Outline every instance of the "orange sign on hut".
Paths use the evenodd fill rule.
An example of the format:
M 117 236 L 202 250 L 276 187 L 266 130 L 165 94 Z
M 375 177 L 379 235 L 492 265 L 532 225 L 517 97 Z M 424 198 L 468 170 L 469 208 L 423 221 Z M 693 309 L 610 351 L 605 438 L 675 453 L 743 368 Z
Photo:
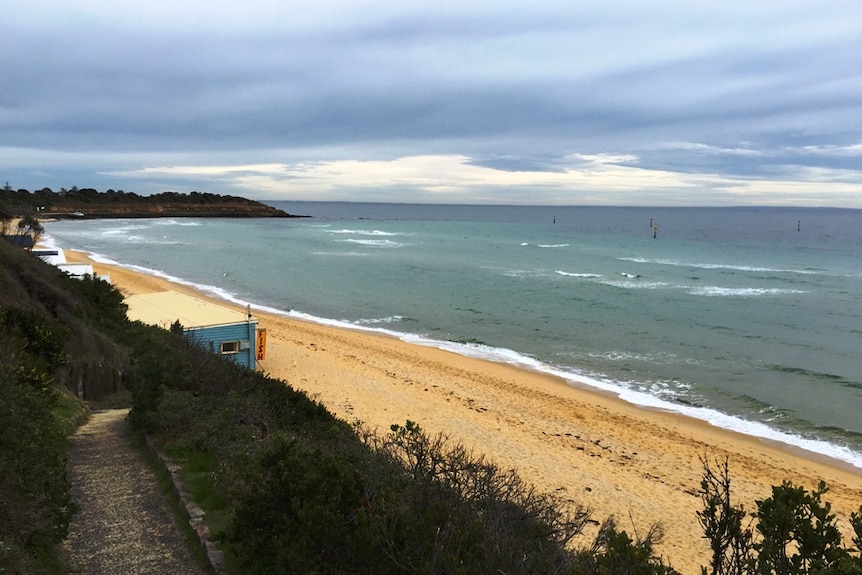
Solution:
M 266 329 L 259 329 L 257 332 L 256 359 L 259 360 L 265 360 L 266 342 Z

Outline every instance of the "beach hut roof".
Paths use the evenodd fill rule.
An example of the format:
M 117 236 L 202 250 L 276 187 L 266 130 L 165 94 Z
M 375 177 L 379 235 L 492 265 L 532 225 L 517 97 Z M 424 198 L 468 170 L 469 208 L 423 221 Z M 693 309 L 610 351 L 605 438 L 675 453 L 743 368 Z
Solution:
M 167 328 L 178 320 L 185 329 L 248 322 L 249 318 L 246 313 L 223 307 L 207 301 L 172 291 L 167 291 L 129 296 L 125 300 L 128 306 L 127 314 L 130 320 Z

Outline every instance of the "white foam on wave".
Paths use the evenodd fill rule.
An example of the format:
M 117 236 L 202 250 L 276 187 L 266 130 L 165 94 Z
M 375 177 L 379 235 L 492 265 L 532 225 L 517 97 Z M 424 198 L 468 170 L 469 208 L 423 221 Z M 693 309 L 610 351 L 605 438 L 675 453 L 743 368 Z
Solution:
M 388 324 L 397 323 L 401 322 L 404 318 L 400 315 L 395 315 L 382 318 L 371 318 L 355 320 L 353 323 L 360 325 L 369 325 Z
M 49 250 L 60 249 L 59 245 L 54 237 L 47 233 L 43 233 L 39 239 L 39 245 Z
M 623 275 L 631 280 L 605 280 L 598 283 L 612 287 L 623 289 L 637 289 L 658 290 L 663 289 L 684 291 L 690 295 L 705 297 L 719 297 L 744 298 L 767 297 L 784 295 L 805 294 L 810 292 L 803 290 L 780 288 L 741 287 L 736 288 L 717 286 L 697 286 L 673 284 L 664 282 L 646 281 L 631 281 L 639 276 Z
M 562 244 L 536 244 L 536 247 L 543 248 L 563 248 L 571 246 L 569 243 L 564 243 Z M 522 242 L 520 245 L 524 247 L 532 245 L 528 242 Z
M 114 266 L 165 279 L 174 283 L 187 286 L 206 294 L 223 300 L 242 305 L 249 305 L 249 302 L 222 288 L 213 285 L 196 283 L 167 273 L 160 270 L 134 264 L 130 264 L 118 262 L 100 254 L 89 252 L 88 256 L 95 262 Z
M 372 255 L 368 252 L 345 252 L 323 251 L 315 251 L 312 255 L 321 256 L 351 257 L 368 257 Z
M 594 273 L 580 272 L 567 272 L 560 270 L 556 270 L 555 273 L 560 275 L 569 277 L 588 278 L 599 278 L 603 275 Z
M 107 229 L 100 232 L 101 237 L 107 237 L 124 236 L 128 235 L 128 232 L 146 229 L 148 228 L 148 226 L 140 225 L 124 225 L 118 227 Z
M 161 238 L 147 237 L 131 234 L 133 235 L 119 236 L 118 238 L 119 242 L 130 244 L 161 245 L 183 245 L 187 242 L 176 240 L 171 240 L 164 236 Z
M 744 298 L 792 294 L 802 294 L 810 292 L 801 290 L 770 288 L 729 288 L 717 286 L 704 286 L 700 287 L 692 287 L 687 290 L 691 295 L 713 297 L 740 297 Z
M 676 354 L 664 352 L 644 353 L 639 353 L 628 351 L 614 350 L 610 350 L 603 353 L 591 353 L 589 357 L 599 358 L 603 360 L 615 362 L 645 362 L 653 364 L 678 365 L 700 365 L 699 361 L 693 358 L 681 357 Z M 677 382 L 674 385 L 682 385 Z
M 146 229 L 146 226 L 136 225 L 126 225 L 104 230 L 98 233 L 98 236 L 103 239 L 108 239 L 112 241 L 116 241 L 128 243 L 141 243 L 147 241 L 144 237 L 133 232 Z
M 642 281 L 620 280 L 607 280 L 599 282 L 600 284 L 623 289 L 646 289 L 650 290 L 665 289 L 672 287 L 674 285 L 664 282 L 652 282 Z
M 685 405 L 665 400 L 650 393 L 635 390 L 621 383 L 608 379 L 587 376 L 538 363 L 537 371 L 560 377 L 573 385 L 583 385 L 614 394 L 623 400 L 636 406 L 676 413 L 704 421 L 716 427 L 775 442 L 841 461 L 862 469 L 862 454 L 847 447 L 774 429 L 763 423 L 746 420 L 740 417 L 730 415 L 710 408 Z M 523 361 L 518 365 L 529 365 Z
M 620 257 L 620 261 L 628 261 L 636 263 L 655 264 L 679 267 L 684 267 L 700 269 L 719 270 L 724 269 L 734 271 L 754 272 L 763 273 L 790 273 L 806 275 L 811 275 L 822 274 L 823 270 L 801 269 L 788 269 L 774 268 L 735 264 L 694 263 L 663 259 L 653 259 L 638 257 Z
M 379 239 L 347 239 L 343 240 L 338 240 L 339 242 L 359 244 L 360 245 L 372 247 L 395 248 L 407 246 L 407 244 L 386 239 L 381 240 Z
M 186 243 L 181 241 L 168 239 L 166 236 L 159 237 L 149 237 L 134 232 L 139 232 L 145 230 L 152 230 L 152 226 L 139 223 L 130 223 L 125 220 L 117 220 L 113 223 L 120 224 L 109 228 L 103 229 L 85 229 L 65 233 L 74 238 L 79 243 L 87 241 L 87 238 L 98 238 L 99 241 L 109 241 L 114 243 L 160 245 L 176 245 Z
M 204 225 L 200 222 L 184 220 L 168 219 L 159 219 L 154 220 L 153 224 L 157 226 L 173 226 L 196 227 Z
M 332 234 L 360 235 L 373 236 L 399 236 L 404 234 L 393 232 L 387 232 L 379 230 L 366 230 L 344 229 L 338 230 L 326 230 Z
M 529 269 L 508 269 L 501 272 L 503 276 L 514 278 L 523 278 L 531 276 L 541 275 L 542 272 L 540 271 Z

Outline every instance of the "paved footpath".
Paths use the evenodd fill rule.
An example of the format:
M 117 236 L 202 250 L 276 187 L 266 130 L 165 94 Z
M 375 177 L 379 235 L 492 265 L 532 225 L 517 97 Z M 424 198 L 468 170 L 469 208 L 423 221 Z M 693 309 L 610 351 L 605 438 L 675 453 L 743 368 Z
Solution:
M 68 468 L 73 497 L 81 508 L 73 520 L 65 546 L 70 557 L 71 573 L 148 575 L 153 574 L 202 575 L 206 573 L 201 561 L 194 555 L 155 473 L 147 463 L 141 450 L 133 444 L 133 438 L 127 419 L 128 409 L 94 412 L 88 422 L 80 428 L 71 439 Z

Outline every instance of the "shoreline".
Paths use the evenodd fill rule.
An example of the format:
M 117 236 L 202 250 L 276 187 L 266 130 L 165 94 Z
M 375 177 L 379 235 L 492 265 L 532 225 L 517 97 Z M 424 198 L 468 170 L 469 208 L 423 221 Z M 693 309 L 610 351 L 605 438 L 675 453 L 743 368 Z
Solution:
M 515 467 L 524 480 L 540 489 L 591 507 L 598 522 L 614 514 L 621 530 L 645 532 L 654 521 L 663 521 L 666 540 L 655 549 L 681 573 L 696 573 L 709 557 L 695 513 L 701 507 L 698 495 L 703 456 L 713 463 L 729 458 L 735 501 L 753 509 L 755 499 L 769 497 L 771 487 L 786 479 L 810 490 L 822 479 L 831 487 L 824 500 L 831 502 L 843 532 L 848 533 L 847 517 L 862 504 L 862 475 L 856 467 L 836 460 L 825 461 L 818 454 L 721 428 L 686 415 L 629 403 L 609 392 L 573 384 L 561 377 L 504 363 L 470 357 L 374 331 L 336 327 L 254 308 L 261 326 L 268 331 L 267 359 L 260 362 L 263 370 L 324 404 L 335 415 L 348 421 L 359 420 L 382 431 L 409 419 L 430 433 L 444 433 L 504 467 Z M 98 273 L 107 273 L 116 287 L 127 294 L 174 290 L 239 309 L 245 307 L 189 285 L 92 259 L 91 255 L 66 249 L 68 260 L 90 263 Z
M 638 409 L 650 410 L 695 420 L 715 428 L 773 445 L 779 449 L 862 475 L 862 453 L 822 439 L 810 439 L 709 408 L 676 403 L 641 392 L 623 388 L 612 382 L 607 382 L 551 366 L 509 349 L 480 346 L 431 339 L 421 335 L 373 327 L 320 317 L 300 312 L 287 311 L 238 299 L 218 286 L 197 284 L 160 271 L 133 264 L 123 264 L 106 257 L 74 249 L 89 262 L 130 270 L 136 273 L 161 279 L 171 284 L 182 285 L 192 293 L 201 294 L 215 302 L 233 306 L 244 311 L 248 305 L 264 314 L 279 316 L 286 319 L 307 322 L 337 329 L 391 337 L 408 344 L 446 351 L 465 358 L 511 366 L 517 369 L 558 379 L 561 384 L 590 393 L 596 393 L 621 401 Z M 836 451 L 848 454 L 843 459 Z

